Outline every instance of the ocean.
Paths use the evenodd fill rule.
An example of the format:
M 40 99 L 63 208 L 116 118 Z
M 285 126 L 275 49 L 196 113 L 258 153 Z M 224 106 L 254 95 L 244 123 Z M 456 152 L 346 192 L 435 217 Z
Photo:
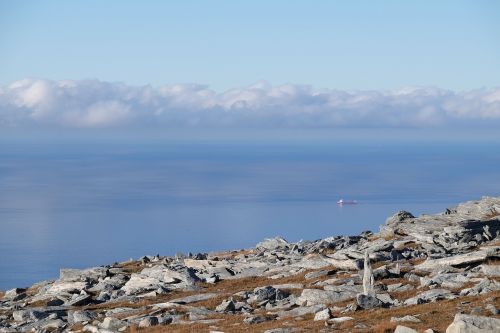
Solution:
M 280 235 L 290 241 L 311 240 L 337 235 L 355 235 L 365 230 L 376 231 L 389 215 L 403 209 L 416 214 L 432 214 L 463 201 L 477 199 L 484 195 L 500 195 L 500 144 L 489 142 L 470 143 L 391 141 L 341 143 L 334 141 L 299 142 L 200 141 L 144 143 L 33 143 L 0 143 L 0 289 L 27 286 L 37 281 L 57 278 L 61 267 L 83 268 L 136 258 L 144 255 L 206 252 L 251 247 L 264 238 Z M 338 206 L 335 202 L 341 198 L 358 201 L 357 205 Z

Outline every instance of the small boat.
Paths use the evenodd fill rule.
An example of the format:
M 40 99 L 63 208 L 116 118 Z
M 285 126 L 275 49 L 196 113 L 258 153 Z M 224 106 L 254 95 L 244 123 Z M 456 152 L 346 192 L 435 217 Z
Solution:
M 337 201 L 337 204 L 340 205 L 354 205 L 358 203 L 356 200 L 347 200 L 341 199 Z

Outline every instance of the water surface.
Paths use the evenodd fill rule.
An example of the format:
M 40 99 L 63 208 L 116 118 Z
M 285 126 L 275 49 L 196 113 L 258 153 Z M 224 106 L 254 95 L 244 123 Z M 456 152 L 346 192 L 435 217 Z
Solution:
M 439 212 L 454 204 L 486 195 L 500 195 L 500 145 L 495 143 L 453 144 L 425 143 L 361 143 L 339 144 L 332 142 L 266 144 L 262 143 L 194 142 L 189 143 L 136 144 L 47 144 L 20 143 L 0 144 L 0 289 L 29 285 L 39 280 L 56 278 L 60 267 L 87 267 L 135 258 L 147 254 L 171 255 L 177 252 L 199 252 L 250 247 L 263 238 L 280 235 L 291 241 L 323 238 L 331 235 L 356 234 L 364 230 L 376 230 L 387 216 L 402 208 L 415 214 Z M 359 200 L 359 205 L 339 207 L 334 203 L 340 198 Z

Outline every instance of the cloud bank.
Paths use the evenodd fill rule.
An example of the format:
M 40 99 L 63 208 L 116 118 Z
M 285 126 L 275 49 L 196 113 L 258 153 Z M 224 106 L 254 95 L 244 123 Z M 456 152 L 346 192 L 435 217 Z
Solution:
M 25 79 L 0 87 L 0 127 L 42 127 L 47 126 L 83 128 L 186 127 L 220 128 L 229 127 L 275 128 L 394 127 L 442 127 L 451 125 L 466 126 L 483 126 L 500 125 L 500 88 L 458 92 L 437 88 L 409 88 L 387 91 L 365 91 L 317 90 L 310 86 L 289 84 L 274 86 L 262 81 L 247 87 L 217 92 L 204 85 L 189 84 L 167 85 L 158 87 L 144 86 L 139 87 L 93 80 L 66 80 L 56 81 L 36 79 Z

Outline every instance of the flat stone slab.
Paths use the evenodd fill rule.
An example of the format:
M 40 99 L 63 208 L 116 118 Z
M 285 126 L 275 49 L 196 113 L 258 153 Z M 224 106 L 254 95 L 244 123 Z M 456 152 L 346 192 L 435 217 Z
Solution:
M 296 304 L 300 305 L 304 305 L 308 306 L 320 304 L 331 304 L 337 302 L 342 301 L 356 297 L 357 293 L 359 292 L 359 288 L 345 288 L 351 286 L 333 286 L 337 289 L 331 290 L 309 289 L 303 289 L 301 296 L 297 299 Z
M 175 299 L 169 301 L 170 303 L 185 304 L 193 303 L 195 302 L 207 300 L 219 296 L 219 294 L 215 293 L 204 293 L 206 294 L 201 294 L 193 295 Z
M 448 267 L 455 267 L 467 265 L 484 262 L 486 259 L 494 257 L 500 257 L 500 246 L 492 246 L 490 247 L 484 247 L 477 251 L 472 252 L 438 259 L 428 259 L 424 262 L 420 264 L 415 266 L 416 270 L 432 271 Z
M 500 319 L 490 317 L 474 316 L 462 314 L 455 314 L 454 320 L 452 324 L 447 327 L 446 333 L 467 333 L 471 332 L 476 333 L 481 333 L 500 332 Z

